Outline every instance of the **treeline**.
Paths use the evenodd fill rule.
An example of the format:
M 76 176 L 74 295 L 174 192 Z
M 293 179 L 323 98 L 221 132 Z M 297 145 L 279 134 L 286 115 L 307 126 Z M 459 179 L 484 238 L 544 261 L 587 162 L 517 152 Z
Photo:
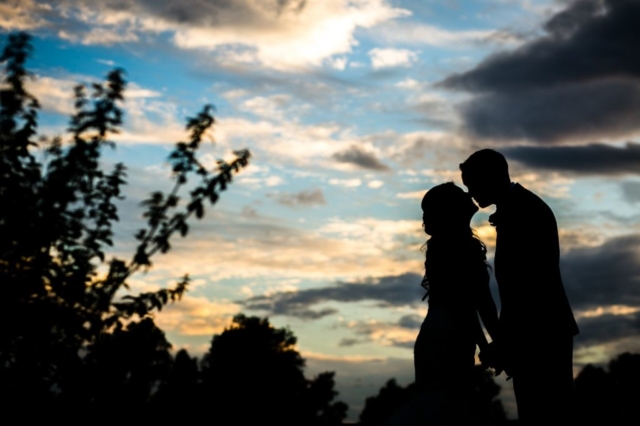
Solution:
M 640 354 L 625 352 L 612 359 L 606 366 L 598 366 L 589 364 L 582 368 L 575 381 L 575 407 L 576 419 L 591 424 L 640 424 Z
M 477 364 L 473 371 L 474 392 L 470 407 L 474 421 L 474 425 L 497 425 L 504 424 L 507 420 L 506 412 L 499 397 L 501 387 L 495 382 L 493 372 Z M 417 396 L 415 384 L 411 383 L 405 387 L 398 385 L 395 379 L 390 379 L 379 391 L 377 395 L 368 397 L 365 402 L 365 406 L 359 417 L 360 424 L 364 426 L 385 426 L 395 413 Z
M 582 368 L 575 379 L 574 399 L 566 402 L 572 405 L 573 418 L 577 424 L 640 424 L 640 354 L 625 352 L 611 359 L 607 365 L 603 366 L 588 364 Z M 390 379 L 379 391 L 377 395 L 367 398 L 365 406 L 360 416 L 360 424 L 368 426 L 384 426 L 394 413 L 415 396 L 415 387 L 413 383 L 403 387 L 398 385 L 395 379 Z M 499 397 L 501 387 L 494 382 L 492 372 L 477 365 L 474 372 L 475 396 L 473 407 L 476 424 L 483 425 L 504 424 L 507 420 L 505 410 Z
M 101 412 L 101 420 L 119 420 L 124 412 L 128 418 L 164 421 L 210 418 L 213 424 L 340 425 L 346 416 L 348 407 L 344 402 L 335 401 L 334 372 L 325 372 L 311 379 L 304 376 L 305 361 L 295 348 L 296 338 L 290 330 L 274 328 L 266 318 L 248 317 L 239 314 L 221 334 L 213 336 L 209 350 L 200 358 L 192 357 L 184 348 L 172 355 L 170 343 L 150 317 L 130 324 L 111 333 L 104 333 L 83 355 L 73 377 L 60 377 L 64 382 L 64 391 L 58 392 L 54 389 L 38 401 L 29 396 L 29 388 L 11 398 L 18 404 L 33 403 L 62 418 L 69 413 L 89 415 Z

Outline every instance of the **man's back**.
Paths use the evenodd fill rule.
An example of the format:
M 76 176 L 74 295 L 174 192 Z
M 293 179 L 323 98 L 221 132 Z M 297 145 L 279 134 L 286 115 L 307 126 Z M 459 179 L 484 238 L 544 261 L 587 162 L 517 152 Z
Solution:
M 557 225 L 553 213 L 547 204 L 535 194 L 518 184 L 514 184 L 506 197 L 499 205 L 496 222 L 497 238 L 495 260 L 495 273 L 499 288 L 502 307 L 500 318 L 501 328 L 505 338 L 513 342 L 546 336 L 550 334 L 574 335 L 579 332 L 563 287 L 559 264 L 560 252 Z

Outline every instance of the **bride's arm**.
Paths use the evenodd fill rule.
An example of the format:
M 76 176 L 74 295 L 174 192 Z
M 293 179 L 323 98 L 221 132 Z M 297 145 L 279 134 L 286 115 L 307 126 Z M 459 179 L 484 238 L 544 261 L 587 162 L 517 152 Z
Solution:
M 489 345 L 479 318 L 476 314 L 475 321 L 475 340 L 478 347 L 481 352 L 485 351 Z

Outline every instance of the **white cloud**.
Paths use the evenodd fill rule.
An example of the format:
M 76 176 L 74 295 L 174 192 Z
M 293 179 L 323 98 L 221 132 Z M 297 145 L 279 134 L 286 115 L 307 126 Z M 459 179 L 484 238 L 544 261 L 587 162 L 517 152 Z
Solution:
M 109 2 L 97 3 L 86 0 L 70 0 L 61 4 L 56 10 L 62 16 L 72 21 L 77 21 L 92 28 L 86 33 L 76 25 L 69 25 L 59 33 L 60 37 L 86 44 L 111 44 L 119 42 L 139 40 L 143 34 L 159 35 L 163 33 L 171 35 L 174 44 L 180 48 L 216 51 L 226 61 L 261 64 L 276 69 L 287 70 L 321 65 L 323 61 L 336 55 L 348 54 L 357 43 L 354 35 L 357 28 L 371 28 L 384 22 L 412 14 L 407 10 L 394 7 L 386 0 L 295 0 L 284 2 L 280 0 L 236 0 L 232 2 L 187 2 L 170 0 L 160 3 L 150 0 L 123 0 L 115 4 Z M 23 15 L 23 8 L 18 8 Z
M 367 185 L 368 187 L 373 189 L 377 189 L 383 186 L 384 184 L 384 182 L 379 180 L 372 180 L 374 181 L 370 181 Z
M 423 190 L 414 191 L 406 192 L 402 192 L 397 194 L 396 197 L 402 199 L 422 199 L 424 196 L 427 190 Z
M 249 91 L 242 89 L 233 89 L 228 91 L 227 91 L 222 94 L 223 97 L 228 100 L 234 100 L 249 95 Z
M 112 60 L 98 59 L 95 61 L 98 62 L 98 63 L 112 67 L 113 67 L 116 65 L 115 61 Z
M 268 176 L 265 181 L 265 185 L 269 187 L 278 186 L 284 183 L 284 180 L 279 176 Z
M 379 48 L 374 48 L 368 52 L 371 59 L 372 67 L 375 69 L 390 67 L 400 67 L 398 66 L 407 67 L 417 61 L 417 55 L 415 52 L 405 49 Z
M 126 31 L 122 31 L 117 28 L 94 28 L 88 32 L 80 34 L 74 33 L 64 30 L 59 30 L 58 35 L 61 39 L 68 40 L 72 42 L 78 42 L 85 45 L 111 45 L 116 43 L 133 42 L 140 40 L 137 34 L 128 30 Z
M 329 58 L 327 61 L 328 65 L 333 68 L 341 71 L 345 69 L 347 65 L 347 61 L 348 62 L 346 57 L 339 57 L 337 58 Z
M 328 181 L 332 185 L 341 186 L 349 188 L 359 187 L 362 183 L 361 179 L 356 178 L 352 179 L 339 179 L 333 178 Z
M 127 99 L 140 98 L 150 98 L 159 97 L 163 94 L 157 91 L 143 88 L 137 84 L 129 82 L 125 91 L 125 96 Z
M 274 95 L 267 97 L 260 96 L 252 98 L 246 100 L 240 105 L 240 109 L 266 119 L 275 119 L 282 120 L 285 116 L 285 108 L 291 99 L 289 95 Z
M 74 113 L 73 88 L 78 83 L 70 80 L 41 76 L 36 76 L 34 80 L 28 79 L 26 85 L 26 89 L 30 92 L 38 99 L 43 110 L 68 115 Z
M 395 86 L 400 88 L 407 89 L 419 89 L 423 87 L 424 85 L 416 80 L 413 79 L 409 77 L 405 79 L 396 83 Z

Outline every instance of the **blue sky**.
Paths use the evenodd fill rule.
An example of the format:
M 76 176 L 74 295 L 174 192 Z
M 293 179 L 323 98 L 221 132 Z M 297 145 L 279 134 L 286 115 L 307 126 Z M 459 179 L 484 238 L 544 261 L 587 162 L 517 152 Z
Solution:
M 29 87 L 42 103 L 41 132 L 48 135 L 63 134 L 74 84 L 103 78 L 112 67 L 124 67 L 129 84 L 126 94 L 124 131 L 113 138 L 119 146 L 105 157 L 105 163 L 125 162 L 129 176 L 113 255 L 127 257 L 134 245 L 133 234 L 142 223 L 138 203 L 154 190 L 169 190 L 171 182 L 165 159 L 173 143 L 185 137 L 184 120 L 209 102 L 217 107 L 213 139 L 202 148 L 201 161 L 212 166 L 218 158 L 230 158 L 232 150 L 248 148 L 253 155 L 250 166 L 239 174 L 220 202 L 169 254 L 156 258 L 154 269 L 131 280 L 134 292 L 169 285 L 186 272 L 195 280 L 186 298 L 155 318 L 176 348 L 187 347 L 192 354 L 204 353 L 213 334 L 221 332 L 235 313 L 268 316 L 277 327 L 289 326 L 296 334 L 310 374 L 335 369 L 341 398 L 351 405 L 350 417 L 356 419 L 366 396 L 373 395 L 392 376 L 405 385 L 413 379 L 411 346 L 427 307 L 420 294 L 423 257 L 420 200 L 427 188 L 450 179 L 460 184 L 457 165 L 480 146 L 502 150 L 510 161 L 512 178 L 546 199 L 558 217 L 568 291 L 583 332 L 576 344 L 576 369 L 588 362 L 603 362 L 624 350 L 640 350 L 637 338 L 640 298 L 637 288 L 638 205 L 640 193 L 637 107 L 640 77 L 629 46 L 618 44 L 614 28 L 624 28 L 624 17 L 638 17 L 637 2 L 500 0 L 446 1 L 338 0 L 293 0 L 179 1 L 123 0 L 118 2 L 13 0 L 0 3 L 0 23 L 2 42 L 11 30 L 28 30 L 34 37 L 35 52 L 28 65 L 37 77 Z M 495 233 L 486 220 L 489 209 L 476 214 L 473 225 L 492 251 Z M 512 401 L 510 384 L 502 383 L 506 403 Z

